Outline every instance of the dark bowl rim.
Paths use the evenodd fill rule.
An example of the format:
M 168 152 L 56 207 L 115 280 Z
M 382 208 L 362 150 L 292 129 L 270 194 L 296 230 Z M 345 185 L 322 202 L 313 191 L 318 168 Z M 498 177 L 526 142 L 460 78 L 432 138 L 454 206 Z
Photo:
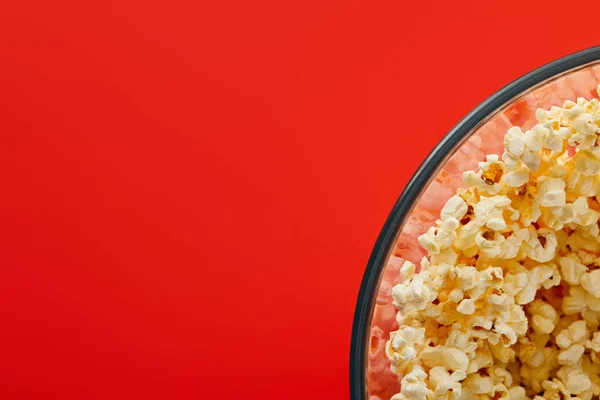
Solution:
M 471 130 L 492 113 L 514 98 L 538 84 L 557 75 L 595 61 L 600 60 L 600 45 L 574 53 L 542 66 L 514 81 L 501 89 L 480 104 L 447 133 L 441 141 L 428 156 L 415 173 L 396 202 L 380 233 L 369 258 L 361 284 L 355 309 L 351 339 L 350 358 L 350 400 L 366 400 L 366 340 L 369 336 L 371 311 L 374 306 L 375 296 L 381 272 L 397 233 L 407 213 L 423 189 L 421 182 L 428 182 L 446 156 Z

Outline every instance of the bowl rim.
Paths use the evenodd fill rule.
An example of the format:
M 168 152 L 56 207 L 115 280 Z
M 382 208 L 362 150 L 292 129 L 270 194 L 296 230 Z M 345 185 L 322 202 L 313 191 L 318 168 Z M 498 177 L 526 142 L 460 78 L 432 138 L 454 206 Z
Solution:
M 390 212 L 376 241 L 367 264 L 360 287 L 355 309 L 351 338 L 350 355 L 350 400 L 366 400 L 366 340 L 369 336 L 370 328 L 369 324 L 381 272 L 397 233 L 423 188 L 420 182 L 428 182 L 437 169 L 439 164 L 468 133 L 492 113 L 516 97 L 540 83 L 555 76 L 592 62 L 600 60 L 600 46 L 596 46 L 566 56 L 544 65 L 526 74 L 502 88 L 481 103 L 449 131 L 427 157 L 414 174 Z

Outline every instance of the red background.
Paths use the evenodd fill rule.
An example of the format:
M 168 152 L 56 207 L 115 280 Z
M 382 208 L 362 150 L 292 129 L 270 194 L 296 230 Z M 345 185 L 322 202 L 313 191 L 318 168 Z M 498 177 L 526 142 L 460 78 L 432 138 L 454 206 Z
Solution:
M 541 1 L 236 1 L 3 1 L 0 7 L 0 391 L 1 399 L 347 399 L 350 330 L 355 300 L 365 263 L 384 219 L 414 170 L 439 139 L 473 107 L 511 80 L 562 55 L 597 44 L 600 5 Z

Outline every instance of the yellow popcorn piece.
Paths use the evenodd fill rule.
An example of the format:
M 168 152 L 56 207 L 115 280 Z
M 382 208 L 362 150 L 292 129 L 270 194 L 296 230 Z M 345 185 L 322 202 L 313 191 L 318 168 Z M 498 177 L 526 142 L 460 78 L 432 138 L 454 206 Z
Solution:
M 549 304 L 539 299 L 535 300 L 527 306 L 527 310 L 531 315 L 531 325 L 536 334 L 542 335 L 549 334 L 553 332 L 559 319 L 557 311 Z
M 467 377 L 466 372 L 462 371 L 456 371 L 451 374 L 443 367 L 433 367 L 429 373 L 429 379 L 434 387 L 433 398 L 440 400 L 459 400 L 462 396 L 462 381 Z
M 580 280 L 583 275 L 587 270 L 586 266 L 582 264 L 580 257 L 576 254 L 572 253 L 560 259 L 559 265 L 560 264 L 562 276 L 565 281 L 571 285 L 580 285 Z
M 564 385 L 569 394 L 578 395 L 592 388 L 592 384 L 590 378 L 587 376 L 580 365 L 573 365 L 571 366 L 564 366 L 557 372 L 557 376 Z
M 590 294 L 595 297 L 600 297 L 600 270 L 595 270 L 590 272 L 585 273 L 581 276 L 580 281 L 581 286 Z
M 556 343 L 562 351 L 559 354 L 559 362 L 563 365 L 573 365 L 577 363 L 584 351 L 584 344 L 586 343 L 589 333 L 585 321 L 577 321 L 570 325 L 567 329 L 563 329 L 556 337 Z M 574 354 L 579 354 L 574 358 L 570 358 Z M 568 355 L 561 356 L 566 353 Z
M 417 366 L 401 380 L 401 392 L 390 399 L 393 400 L 426 400 L 433 393 L 427 386 L 425 379 L 428 377 L 421 367 Z

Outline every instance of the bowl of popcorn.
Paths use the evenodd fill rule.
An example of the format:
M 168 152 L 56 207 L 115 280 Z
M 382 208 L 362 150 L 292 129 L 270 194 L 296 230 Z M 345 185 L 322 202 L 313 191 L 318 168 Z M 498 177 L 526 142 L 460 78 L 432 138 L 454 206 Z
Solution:
M 600 397 L 600 100 L 600 46 L 565 57 L 531 72 L 493 95 L 453 128 L 420 167 L 393 209 L 377 241 L 363 278 L 355 313 L 351 353 L 351 400 L 508 399 L 571 399 L 588 400 Z

